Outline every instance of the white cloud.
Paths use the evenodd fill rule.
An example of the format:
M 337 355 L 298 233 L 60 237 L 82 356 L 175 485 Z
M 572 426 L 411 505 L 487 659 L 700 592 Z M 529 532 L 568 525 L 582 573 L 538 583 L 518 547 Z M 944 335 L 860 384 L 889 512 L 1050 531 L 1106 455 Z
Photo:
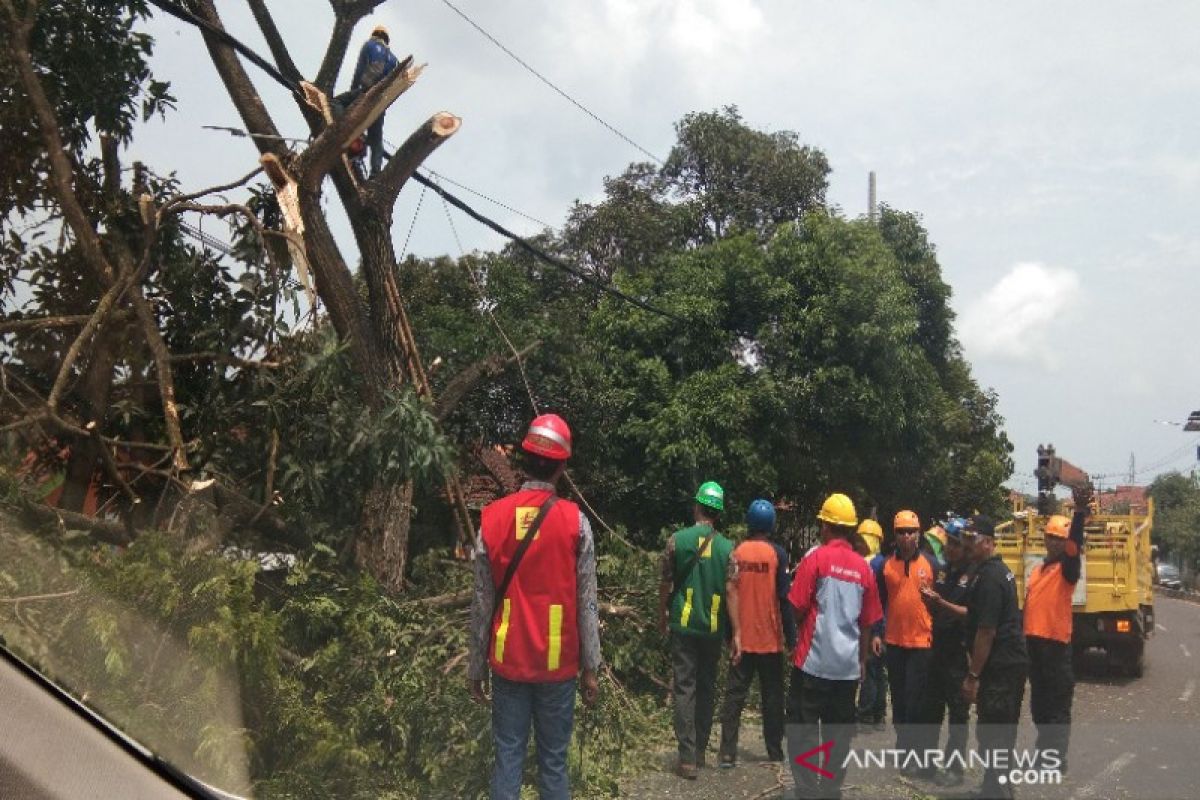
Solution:
M 1080 289 L 1079 275 L 1068 269 L 1048 266 L 1033 261 L 1015 264 L 1006 275 L 965 311 L 960 328 L 960 337 L 969 354 L 976 358 L 992 358 L 1036 363 L 1048 369 L 1054 368 L 1057 363 L 1055 355 L 1060 343 L 1051 335 L 1063 327 L 1064 317 Z

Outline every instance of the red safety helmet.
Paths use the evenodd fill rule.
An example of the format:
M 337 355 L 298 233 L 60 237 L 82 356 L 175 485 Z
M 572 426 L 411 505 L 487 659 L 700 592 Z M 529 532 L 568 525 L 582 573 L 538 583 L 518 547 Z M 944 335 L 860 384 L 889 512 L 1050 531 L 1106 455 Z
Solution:
M 544 414 L 535 418 L 531 424 L 521 446 L 527 452 L 554 460 L 566 460 L 572 455 L 571 432 L 566 422 L 556 414 Z

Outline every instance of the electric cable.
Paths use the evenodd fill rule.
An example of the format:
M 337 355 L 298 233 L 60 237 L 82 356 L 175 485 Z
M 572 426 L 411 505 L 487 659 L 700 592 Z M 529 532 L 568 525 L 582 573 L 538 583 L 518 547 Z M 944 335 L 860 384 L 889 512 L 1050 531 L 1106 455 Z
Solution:
M 521 66 L 562 97 L 618 137 L 660 165 L 665 162 L 582 104 L 535 69 L 483 28 L 449 0 L 440 0 L 444 4 Z

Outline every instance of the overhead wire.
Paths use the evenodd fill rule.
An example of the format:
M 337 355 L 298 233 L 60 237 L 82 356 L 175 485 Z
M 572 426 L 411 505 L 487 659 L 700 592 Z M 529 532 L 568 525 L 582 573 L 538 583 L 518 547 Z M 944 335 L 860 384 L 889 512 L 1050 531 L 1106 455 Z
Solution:
M 450 178 L 425 166 L 425 171 L 434 176 L 440 181 L 454 185 L 497 206 L 546 228 L 553 228 L 553 225 L 510 206 L 462 183 Z
M 413 179 L 436 192 L 445 200 L 478 222 L 506 237 L 520 248 L 546 263 L 575 277 L 584 283 L 621 300 L 651 313 L 683 323 L 688 321 L 679 316 L 634 297 L 598 279 L 579 268 L 555 256 L 549 254 L 524 238 L 477 211 L 421 173 L 417 171 L 412 174 Z
M 482 35 L 539 80 L 588 116 L 627 143 L 660 165 L 665 163 L 664 161 L 588 108 L 554 83 L 516 54 L 449 0 L 440 1 Z

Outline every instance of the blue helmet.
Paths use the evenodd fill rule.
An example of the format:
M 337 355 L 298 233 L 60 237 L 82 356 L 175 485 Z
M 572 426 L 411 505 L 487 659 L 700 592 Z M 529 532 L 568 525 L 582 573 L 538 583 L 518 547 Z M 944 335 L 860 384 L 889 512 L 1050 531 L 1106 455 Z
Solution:
M 776 512 L 774 506 L 769 500 L 759 498 L 753 501 L 748 508 L 746 515 L 746 522 L 750 531 L 760 531 L 769 533 L 774 530 L 776 519 Z
M 946 532 L 947 536 L 956 540 L 961 539 L 962 534 L 966 527 L 967 523 L 964 519 L 956 517 L 947 521 L 942 527 Z

